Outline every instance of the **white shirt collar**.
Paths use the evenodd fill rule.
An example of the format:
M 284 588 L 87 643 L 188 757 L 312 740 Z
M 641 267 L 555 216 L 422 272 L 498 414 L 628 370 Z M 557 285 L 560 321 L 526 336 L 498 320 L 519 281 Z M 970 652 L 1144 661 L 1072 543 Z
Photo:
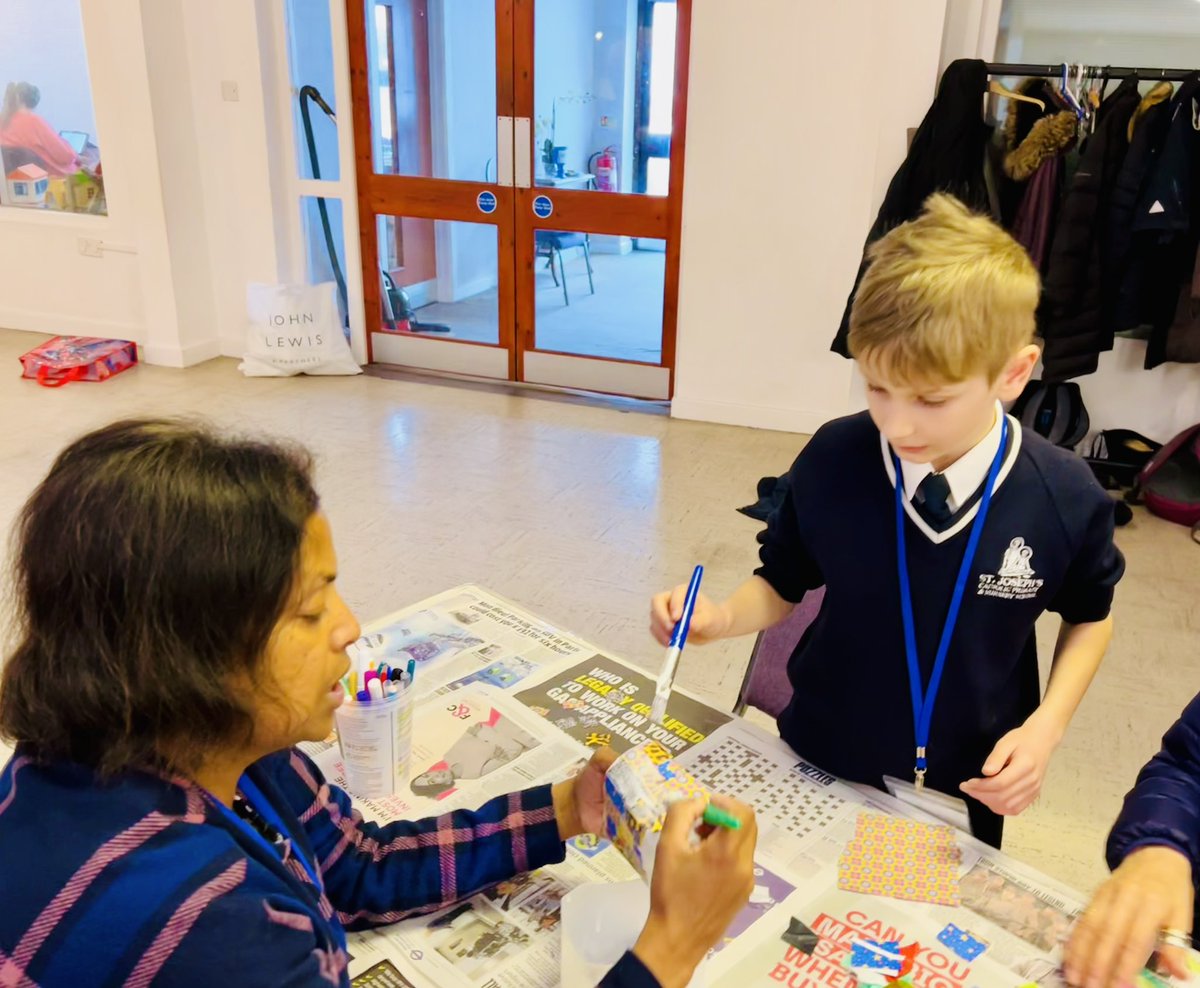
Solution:
M 947 503 L 952 511 L 957 511 L 975 492 L 983 483 L 1001 442 L 1001 429 L 1004 413 L 1002 405 L 997 400 L 995 418 L 991 429 L 985 437 L 946 469 L 943 473 L 950 487 L 950 496 Z M 934 472 L 932 464 L 914 464 L 901 460 L 901 466 L 905 492 L 910 500 L 925 477 Z

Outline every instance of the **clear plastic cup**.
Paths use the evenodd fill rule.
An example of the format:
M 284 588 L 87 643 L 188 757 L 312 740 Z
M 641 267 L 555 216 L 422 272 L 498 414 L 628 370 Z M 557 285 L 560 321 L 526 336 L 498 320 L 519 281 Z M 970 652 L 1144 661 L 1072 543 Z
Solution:
M 561 983 L 565 986 L 596 985 L 624 953 L 635 945 L 649 914 L 650 902 L 649 888 L 641 879 L 635 880 L 610 884 L 600 883 L 579 885 L 563 897 L 561 906 L 562 928 Z M 702 963 L 689 982 L 689 988 L 703 988 L 707 984 Z
M 391 795 L 407 786 L 412 748 L 413 688 L 398 683 L 399 688 L 395 695 L 367 702 L 352 702 L 348 698 L 334 714 L 347 787 L 351 794 L 366 798 Z

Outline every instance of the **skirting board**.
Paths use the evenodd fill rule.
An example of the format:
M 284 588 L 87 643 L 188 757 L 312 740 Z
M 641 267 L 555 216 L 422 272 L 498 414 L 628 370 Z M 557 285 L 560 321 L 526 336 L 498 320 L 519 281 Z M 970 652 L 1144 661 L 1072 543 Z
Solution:
M 792 409 L 689 398 L 676 393 L 671 402 L 671 414 L 673 418 L 732 425 L 811 435 L 826 422 L 845 414 L 845 409 L 822 411 Z
M 181 368 L 189 367 L 222 356 L 222 347 L 214 340 L 182 347 L 174 346 L 164 346 L 153 344 L 139 345 L 139 358 L 148 364 Z
M 221 355 L 221 347 L 217 339 L 184 347 L 141 342 L 145 336 L 143 327 L 117 321 L 62 315 L 31 310 L 9 309 L 0 308 L 0 327 L 54 336 L 61 335 L 84 336 L 111 339 L 131 340 L 138 343 L 139 360 L 148 364 L 181 368 L 195 365 Z
M 52 335 L 72 335 L 131 340 L 138 340 L 143 334 L 143 327 L 117 321 L 65 315 L 35 310 L 17 309 L 0 307 L 0 327 Z

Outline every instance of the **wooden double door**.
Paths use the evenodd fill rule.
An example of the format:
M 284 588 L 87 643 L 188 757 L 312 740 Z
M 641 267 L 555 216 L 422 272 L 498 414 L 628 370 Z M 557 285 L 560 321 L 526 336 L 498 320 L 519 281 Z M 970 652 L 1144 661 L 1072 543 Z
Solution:
M 690 0 L 347 0 L 359 221 L 369 360 L 381 363 L 646 398 L 669 399 L 673 388 L 685 129 Z

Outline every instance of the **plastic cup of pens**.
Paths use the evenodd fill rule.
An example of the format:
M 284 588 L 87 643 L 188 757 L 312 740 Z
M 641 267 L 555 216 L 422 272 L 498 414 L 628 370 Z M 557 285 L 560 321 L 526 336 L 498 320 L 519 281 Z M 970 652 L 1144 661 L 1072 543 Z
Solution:
M 384 669 L 368 671 L 361 679 L 366 687 L 354 693 L 347 691 L 346 701 L 336 711 L 336 726 L 347 788 L 352 795 L 368 798 L 391 795 L 402 790 L 408 781 L 412 747 L 412 729 L 414 693 L 411 674 Z

